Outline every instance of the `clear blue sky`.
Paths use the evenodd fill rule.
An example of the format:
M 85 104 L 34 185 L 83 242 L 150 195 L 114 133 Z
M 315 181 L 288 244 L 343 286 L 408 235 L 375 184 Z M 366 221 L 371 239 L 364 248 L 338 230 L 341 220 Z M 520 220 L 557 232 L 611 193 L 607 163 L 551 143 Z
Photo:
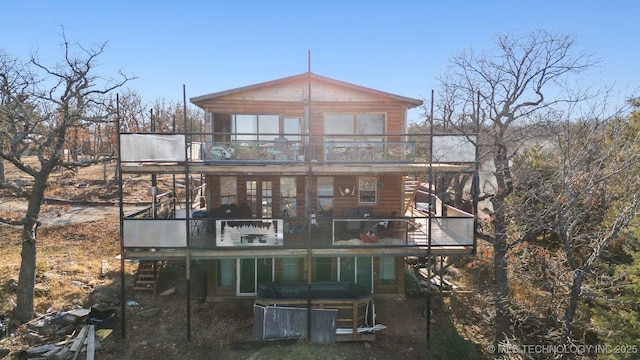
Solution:
M 592 72 L 594 84 L 615 82 L 623 96 L 629 96 L 640 84 L 640 59 L 638 17 L 640 13 L 640 0 L 625 0 L 451 1 L 439 0 L 352 1 L 344 0 L 247 1 L 237 0 L 193 1 L 144 1 L 140 0 L 80 1 L 79 0 L 4 1 L 1 7 L 0 46 L 13 55 L 26 58 L 31 51 L 37 50 L 41 58 L 53 62 L 61 57 L 60 26 L 64 26 L 67 38 L 87 46 L 108 41 L 106 52 L 100 59 L 99 73 L 109 75 L 120 69 L 139 78 L 127 85 L 136 90 L 149 102 L 161 97 L 171 101 L 182 101 L 182 84 L 186 85 L 188 98 L 302 73 L 307 70 L 307 52 L 311 51 L 311 71 L 317 74 L 412 98 L 428 98 L 431 90 L 437 86 L 436 77 L 446 71 L 447 59 L 463 49 L 485 50 L 490 48 L 496 34 L 523 33 L 536 28 L 575 33 L 579 40 L 579 47 L 596 53 L 604 62 Z M 411 112 L 409 120 L 417 120 L 418 112 Z

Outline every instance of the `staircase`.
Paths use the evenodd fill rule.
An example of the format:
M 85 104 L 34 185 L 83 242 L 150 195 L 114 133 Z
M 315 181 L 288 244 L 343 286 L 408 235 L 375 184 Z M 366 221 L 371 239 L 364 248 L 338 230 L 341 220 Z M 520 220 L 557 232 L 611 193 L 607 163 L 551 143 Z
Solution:
M 420 180 L 412 177 L 404 177 L 404 210 L 402 215 L 405 216 L 409 212 L 412 207 L 414 202 L 415 196 L 420 187 Z
M 134 290 L 141 291 L 151 291 L 155 293 L 160 272 L 163 266 L 163 261 L 148 260 L 144 260 L 139 262 L 137 273 L 136 273 Z

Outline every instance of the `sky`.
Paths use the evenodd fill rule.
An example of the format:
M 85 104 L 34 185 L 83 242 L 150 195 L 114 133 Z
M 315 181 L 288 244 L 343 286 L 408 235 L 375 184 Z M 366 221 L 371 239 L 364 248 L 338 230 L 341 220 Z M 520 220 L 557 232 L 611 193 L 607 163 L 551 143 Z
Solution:
M 613 85 L 622 98 L 631 96 L 640 86 L 640 48 L 637 43 L 640 33 L 637 23 L 640 0 L 550 0 L 526 1 L 396 0 L 392 1 L 330 0 L 278 0 L 150 1 L 139 0 L 81 1 L 71 0 L 7 1 L 1 4 L 0 47 L 10 54 L 26 60 L 34 51 L 46 63 L 55 64 L 63 55 L 60 36 L 63 27 L 67 39 L 87 47 L 107 43 L 104 54 L 99 57 L 98 75 L 113 76 L 120 70 L 137 78 L 125 86 L 136 91 L 148 101 L 159 99 L 182 101 L 184 84 L 188 98 L 277 79 L 307 72 L 310 59 L 312 73 L 411 98 L 430 99 L 431 90 L 438 86 L 438 77 L 447 72 L 449 58 L 464 50 L 491 51 L 496 35 L 523 34 L 535 29 L 574 34 L 578 40 L 578 49 L 592 52 L 602 61 L 587 77 L 595 86 Z M 420 121 L 420 111 L 411 110 L 409 121 Z

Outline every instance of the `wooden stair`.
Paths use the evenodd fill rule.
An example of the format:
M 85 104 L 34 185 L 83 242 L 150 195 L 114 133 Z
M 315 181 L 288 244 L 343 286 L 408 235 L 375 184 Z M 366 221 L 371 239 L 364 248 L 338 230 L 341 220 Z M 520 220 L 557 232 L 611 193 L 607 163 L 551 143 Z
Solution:
M 163 266 L 163 261 L 154 261 L 144 260 L 139 262 L 137 273 L 136 273 L 134 290 L 141 291 L 151 291 L 155 293 L 160 272 Z
M 403 215 L 405 215 L 409 212 L 413 205 L 416 193 L 417 193 L 420 187 L 420 180 L 415 178 L 405 177 L 404 180 L 404 208 Z

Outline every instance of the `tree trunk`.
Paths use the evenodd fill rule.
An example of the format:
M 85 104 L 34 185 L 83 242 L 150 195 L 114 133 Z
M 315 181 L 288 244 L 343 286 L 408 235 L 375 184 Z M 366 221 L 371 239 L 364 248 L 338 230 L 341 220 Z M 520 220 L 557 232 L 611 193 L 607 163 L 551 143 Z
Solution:
M 572 284 L 570 290 L 570 295 L 569 302 L 565 310 L 564 321 L 562 336 L 562 345 L 567 345 L 571 334 L 571 328 L 575 317 L 584 279 L 586 273 L 582 269 L 574 270 L 574 276 Z
M 15 310 L 14 318 L 22 322 L 28 321 L 33 318 L 34 308 L 34 292 L 36 269 L 36 237 L 40 210 L 46 187 L 46 180 L 49 176 L 41 172 L 35 180 L 33 188 L 33 192 L 28 204 L 22 236 L 21 263 L 18 282 L 17 297 L 17 306 Z
M 21 264 L 18 281 L 17 298 L 17 305 L 14 316 L 18 320 L 23 323 L 32 319 L 34 310 L 34 291 L 35 281 L 36 259 L 36 254 L 35 225 L 33 225 L 33 230 L 28 229 L 28 225 L 24 225 L 21 255 Z
M 497 342 L 509 337 L 511 324 L 510 311 L 508 268 L 507 252 L 508 248 L 507 221 L 505 211 L 505 200 L 512 190 L 512 180 L 509 166 L 509 162 L 506 155 L 506 146 L 499 146 L 497 153 L 494 155 L 495 177 L 498 188 L 497 193 L 491 200 L 494 213 L 494 217 L 492 222 L 494 227 L 494 241 L 493 245 L 494 253 L 494 298 L 496 311 L 495 322 L 495 337 L 494 341 Z
M 495 322 L 495 343 L 509 337 L 511 320 L 510 315 L 510 301 L 508 295 L 508 276 L 507 247 L 506 224 L 504 221 L 504 213 L 501 209 L 496 212 L 496 219 L 494 222 L 496 233 L 495 241 L 493 245 L 494 251 L 494 298 L 496 311 Z
M 6 182 L 5 172 L 4 161 L 1 157 L 0 160 L 0 183 L 2 183 Z

